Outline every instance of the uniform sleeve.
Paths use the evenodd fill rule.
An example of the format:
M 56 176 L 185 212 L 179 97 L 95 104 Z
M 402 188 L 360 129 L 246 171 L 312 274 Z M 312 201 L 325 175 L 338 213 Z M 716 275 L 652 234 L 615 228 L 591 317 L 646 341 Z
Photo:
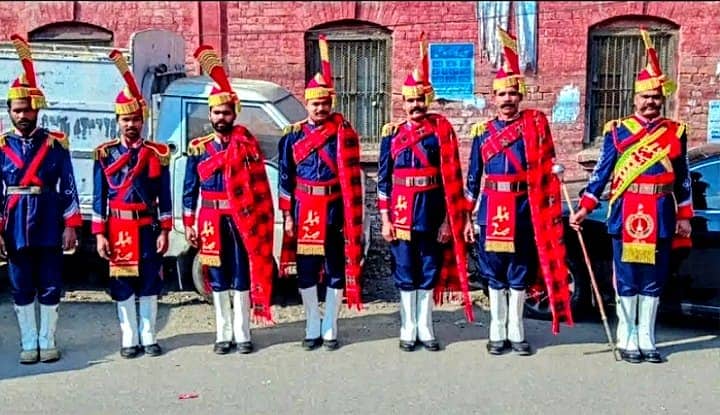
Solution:
M 687 139 L 684 129 L 680 137 L 681 155 L 673 161 L 673 169 L 675 173 L 674 189 L 673 190 L 678 206 L 677 213 L 677 219 L 691 219 L 694 215 L 692 201 L 691 181 L 689 169 L 689 164 L 687 152 Z
M 0 151 L 0 234 L 2 234 L 5 228 L 5 223 L 6 219 L 4 215 L 5 209 L 5 186 L 6 188 L 5 179 L 3 173 L 4 169 L 2 167 L 5 161 L 4 156 Z
M 468 169 L 466 182 L 465 197 L 468 203 L 467 210 L 472 212 L 474 208 L 480 192 L 480 187 L 483 171 L 483 162 L 480 151 L 482 139 L 482 135 L 473 137 L 469 159 Z
M 158 217 L 161 230 L 172 230 L 173 218 L 171 195 L 171 191 L 170 172 L 169 165 L 162 165 L 160 177 L 160 188 L 158 198 L 158 204 L 159 212 Z
M 107 210 L 108 186 L 107 180 L 103 170 L 102 162 L 97 158 L 94 163 L 93 172 L 93 206 L 91 230 L 93 234 L 103 234 L 106 232 Z
M 70 152 L 66 149 L 61 149 L 61 161 L 60 190 L 61 205 L 63 208 L 63 216 L 66 227 L 82 227 L 82 218 L 79 205 L 79 198 L 75 181 L 73 167 L 71 161 Z
M 187 160 L 183 185 L 183 196 L 182 200 L 183 208 L 183 224 L 186 226 L 195 226 L 195 218 L 200 186 L 200 179 L 197 171 L 197 167 L 199 160 L 198 156 L 190 155 Z
M 378 204 L 378 208 L 381 213 L 387 212 L 389 208 L 389 198 L 392 188 L 393 161 L 391 155 L 391 147 L 392 135 L 382 137 L 378 165 L 378 186 L 377 190 Z
M 296 184 L 296 167 L 292 150 L 292 141 L 290 138 L 293 133 L 290 133 L 283 136 L 279 143 L 279 178 L 278 183 L 279 205 L 279 209 L 285 212 L 292 210 L 292 201 Z
M 585 207 L 588 211 L 592 211 L 598 205 L 599 199 L 613 171 L 618 156 L 616 146 L 615 148 L 613 137 L 613 131 L 605 133 L 602 151 L 591 176 L 585 191 L 580 201 L 580 207 Z

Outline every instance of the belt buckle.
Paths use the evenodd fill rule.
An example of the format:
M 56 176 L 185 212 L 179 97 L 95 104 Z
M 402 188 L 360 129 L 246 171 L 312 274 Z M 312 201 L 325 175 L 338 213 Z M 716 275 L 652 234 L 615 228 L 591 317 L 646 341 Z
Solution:
M 500 191 L 508 192 L 511 191 L 511 184 L 510 182 L 506 182 L 502 181 L 504 182 L 497 182 L 497 190 Z
M 417 177 L 413 180 L 415 181 L 415 185 L 419 187 L 423 187 L 427 186 L 429 181 L 427 177 Z
M 640 184 L 639 185 L 639 192 L 643 194 L 654 194 L 655 192 L 655 184 L 642 183 Z

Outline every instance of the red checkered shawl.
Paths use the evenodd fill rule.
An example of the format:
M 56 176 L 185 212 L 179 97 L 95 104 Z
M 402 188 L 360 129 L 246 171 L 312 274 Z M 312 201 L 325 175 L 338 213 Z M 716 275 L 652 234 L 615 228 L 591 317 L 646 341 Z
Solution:
M 240 234 L 248 255 L 250 271 L 250 293 L 252 305 L 252 315 L 256 320 L 272 323 L 271 304 L 272 277 L 274 272 L 273 253 L 273 244 L 274 210 L 269 182 L 266 173 L 264 156 L 255 137 L 244 127 L 238 125 L 234 127 L 228 147 L 224 176 L 227 191 L 232 211 L 232 219 Z
M 569 326 L 573 326 L 568 283 L 568 271 L 566 263 L 566 250 L 563 238 L 561 183 L 557 176 L 552 173 L 555 153 L 552 137 L 546 116 L 541 112 L 534 110 L 524 110 L 522 116 L 523 130 L 528 168 L 527 176 L 528 184 L 528 195 L 540 266 L 549 297 L 550 306 L 553 318 L 552 325 L 552 334 L 559 334 L 559 321 L 564 321 Z
M 440 305 L 445 300 L 455 300 L 459 295 L 463 304 L 467 321 L 473 321 L 474 317 L 469 292 L 467 265 L 467 252 L 463 232 L 466 221 L 466 204 L 464 200 L 463 185 L 457 137 L 452 126 L 446 118 L 438 114 L 427 114 L 428 119 L 434 126 L 440 145 L 440 166 L 448 218 L 452 236 L 451 242 L 443 252 L 444 256 L 443 267 L 438 283 L 434 291 L 434 301 Z

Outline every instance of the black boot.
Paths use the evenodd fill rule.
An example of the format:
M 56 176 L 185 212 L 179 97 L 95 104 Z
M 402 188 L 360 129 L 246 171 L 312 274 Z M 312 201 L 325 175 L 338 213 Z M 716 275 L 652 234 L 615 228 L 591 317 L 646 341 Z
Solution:
M 302 344 L 302 348 L 303 346 L 304 350 L 309 351 L 313 350 L 319 347 L 323 344 L 323 340 L 321 336 L 317 338 L 311 339 L 303 339 Z
M 636 363 L 641 363 L 643 359 L 641 354 L 639 350 L 634 350 L 630 351 L 626 350 L 621 350 L 621 356 L 624 361 L 631 363 L 638 364 Z
M 492 355 L 499 355 L 503 354 L 506 348 L 506 341 L 500 340 L 502 341 L 488 341 L 487 346 L 487 351 Z
M 420 342 L 425 349 L 429 351 L 439 351 L 440 347 L 439 342 L 435 339 L 431 339 L 433 340 L 426 341 L 422 341 Z
M 399 344 L 399 348 L 403 351 L 407 352 L 411 352 L 414 351 L 415 347 L 415 342 L 413 341 L 408 341 L 400 340 Z
M 232 342 L 228 341 L 224 341 L 220 342 L 216 342 L 214 345 L 213 350 L 215 354 L 224 355 L 224 354 L 228 354 L 231 350 L 232 346 Z
M 242 354 L 247 354 L 251 353 L 254 349 L 253 343 L 249 341 L 248 342 L 244 342 L 240 343 L 237 344 L 237 351 Z
M 121 358 L 122 357 L 126 359 L 130 359 L 135 358 L 140 355 L 141 351 L 141 350 L 140 346 L 134 346 L 130 347 L 122 347 L 120 351 Z
M 146 355 L 154 357 L 161 356 L 163 352 L 161 347 L 156 343 L 146 346 L 144 346 L 144 351 Z
M 512 351 L 521 356 L 528 356 L 532 353 L 531 352 L 530 346 L 527 341 L 524 340 L 520 342 L 511 342 Z
M 323 340 L 323 344 L 327 350 L 337 350 L 339 347 L 339 343 L 337 339 L 332 339 L 334 340 Z
M 641 350 L 640 353 L 641 353 L 643 358 L 646 362 L 655 363 L 663 363 L 663 359 L 659 352 L 656 350 Z

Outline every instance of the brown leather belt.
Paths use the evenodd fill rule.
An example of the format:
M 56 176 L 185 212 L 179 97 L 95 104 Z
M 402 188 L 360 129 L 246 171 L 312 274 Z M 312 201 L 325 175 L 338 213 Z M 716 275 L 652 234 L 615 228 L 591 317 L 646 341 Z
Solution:
M 527 191 L 527 182 L 521 181 L 495 181 L 486 179 L 484 184 L 484 188 L 488 190 L 503 192 L 522 192 Z
M 207 200 L 203 199 L 201 202 L 201 207 L 206 208 L 221 210 L 230 209 L 230 201 L 226 199 L 224 200 Z
M 340 185 L 336 184 L 328 186 L 321 186 L 309 185 L 302 183 L 297 183 L 297 190 L 303 193 L 316 196 L 326 196 L 334 194 L 340 192 Z
M 152 213 L 146 210 L 138 211 L 140 210 L 130 210 L 118 209 L 110 208 L 110 216 L 115 218 L 129 220 L 135 220 L 144 218 L 153 217 Z
M 626 191 L 631 193 L 642 194 L 654 194 L 671 193 L 673 190 L 673 184 L 638 183 L 634 183 L 627 187 Z
M 393 178 L 393 183 L 400 186 L 409 187 L 424 187 L 433 186 L 441 183 L 441 177 L 436 175 L 437 176 L 414 176 L 400 177 L 395 175 Z

